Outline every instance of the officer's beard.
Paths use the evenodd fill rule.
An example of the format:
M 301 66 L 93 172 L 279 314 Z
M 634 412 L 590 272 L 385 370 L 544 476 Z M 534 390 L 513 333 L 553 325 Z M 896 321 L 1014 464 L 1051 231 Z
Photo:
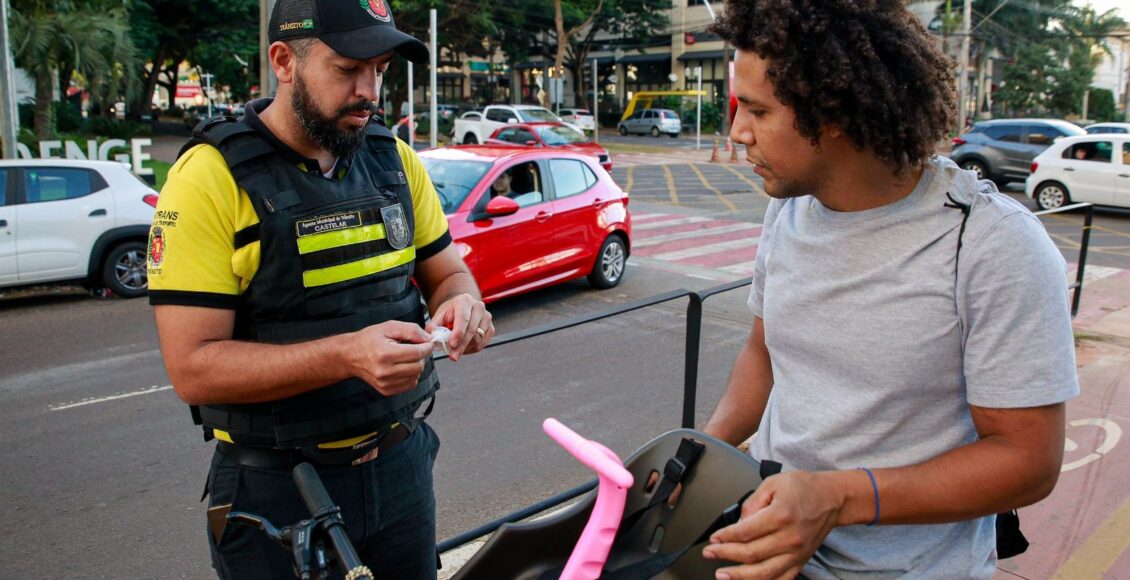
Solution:
M 366 131 L 366 126 L 355 129 L 342 129 L 340 123 L 350 112 L 361 111 L 371 112 L 372 108 L 370 103 L 366 101 L 348 104 L 337 111 L 332 118 L 322 115 L 313 102 L 302 75 L 297 73 L 291 99 L 293 108 L 306 133 L 315 144 L 339 158 L 351 158 L 363 143 Z

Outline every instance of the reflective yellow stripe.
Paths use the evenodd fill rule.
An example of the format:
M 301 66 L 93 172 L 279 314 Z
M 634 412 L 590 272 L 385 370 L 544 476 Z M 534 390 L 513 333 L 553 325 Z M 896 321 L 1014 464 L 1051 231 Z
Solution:
M 357 437 L 331 442 L 318 444 L 317 447 L 324 449 L 335 449 L 349 447 L 373 437 L 377 432 L 370 433 Z M 217 429 L 213 429 L 213 434 L 216 439 L 229 443 L 233 443 L 229 433 L 225 431 Z M 390 425 L 389 432 L 400 426 L 399 421 Z
M 381 255 L 345 264 L 303 272 L 303 281 L 306 288 L 322 286 L 363 277 L 367 275 L 387 270 L 411 262 L 415 257 L 415 246 L 410 246 L 404 249 Z
M 317 251 L 386 238 L 386 230 L 382 223 L 373 225 L 328 232 L 298 238 L 299 253 L 303 255 Z
M 368 439 L 377 434 L 377 432 L 372 432 L 365 435 L 348 439 L 325 443 L 318 444 L 317 447 L 321 449 L 336 449 L 348 447 L 351 447 Z M 399 422 L 391 424 L 389 431 L 391 431 L 399 426 Z

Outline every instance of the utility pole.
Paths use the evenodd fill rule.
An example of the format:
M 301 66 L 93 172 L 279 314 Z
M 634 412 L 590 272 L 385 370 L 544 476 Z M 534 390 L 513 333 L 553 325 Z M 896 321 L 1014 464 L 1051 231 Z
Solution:
M 430 30 L 430 91 L 431 95 L 430 108 L 430 147 L 435 148 L 438 143 L 438 109 L 437 80 L 438 44 L 437 17 L 437 10 L 433 8 L 429 10 Z
M 964 129 L 967 112 L 966 107 L 967 95 L 967 73 L 969 65 L 971 36 L 972 0 L 964 0 L 963 5 L 962 42 L 959 79 L 958 84 L 959 88 L 958 117 L 957 121 L 958 127 L 956 132 L 959 133 Z
M 212 86 L 211 82 L 214 75 L 210 73 L 203 73 L 199 75 L 205 83 L 205 96 L 207 100 L 208 113 L 207 114 L 209 118 L 213 116 L 212 101 Z
M 592 111 L 594 122 L 594 132 L 593 136 L 594 142 L 599 143 L 599 118 L 598 81 L 598 59 L 593 57 L 592 64 L 592 90 L 593 94 Z
M 259 81 L 260 97 L 273 97 L 277 86 L 277 78 L 270 66 L 269 55 L 268 28 L 270 15 L 276 0 L 259 0 L 259 32 L 260 36 L 259 45 L 259 60 L 260 70 Z
M 2 80 L 0 92 L 0 138 L 3 142 L 2 157 L 6 159 L 13 159 L 17 158 L 18 111 L 15 92 L 13 59 L 10 49 L 10 39 L 8 29 L 8 17 L 9 9 L 8 0 L 0 0 L 0 76 Z

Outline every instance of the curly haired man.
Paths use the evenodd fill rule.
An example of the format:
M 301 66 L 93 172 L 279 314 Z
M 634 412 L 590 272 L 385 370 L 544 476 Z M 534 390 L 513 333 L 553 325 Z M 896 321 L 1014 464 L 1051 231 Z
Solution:
M 740 521 L 713 534 L 704 556 L 738 563 L 718 570 L 717 578 L 989 578 L 997 562 L 993 515 L 1041 500 L 1053 490 L 1062 460 L 1066 401 L 1078 393 L 1064 260 L 1037 219 L 1024 207 L 932 151 L 956 116 L 951 63 L 900 0 L 732 0 L 713 30 L 737 48 L 735 94 L 741 103 L 731 131 L 770 194 L 749 302 L 755 320 L 706 432 L 736 444 L 756 433 L 749 454 L 784 466 L 744 503 Z

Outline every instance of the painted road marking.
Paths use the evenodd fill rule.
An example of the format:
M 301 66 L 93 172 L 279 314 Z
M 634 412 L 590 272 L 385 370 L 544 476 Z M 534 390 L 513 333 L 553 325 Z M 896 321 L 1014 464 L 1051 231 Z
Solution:
M 1082 458 L 1066 464 L 1061 467 L 1061 473 L 1077 469 L 1102 458 L 1102 456 L 1110 452 L 1120 440 L 1122 432 L 1118 424 L 1108 419 L 1094 418 L 1071 421 L 1067 428 L 1074 427 L 1093 426 L 1101 428 L 1104 433 L 1103 441 L 1095 450 Z M 1065 438 L 1065 451 L 1069 452 L 1078 449 L 1078 444 L 1070 438 Z
M 143 395 L 164 391 L 172 389 L 172 385 L 160 386 L 155 385 L 149 388 L 105 397 L 86 399 L 79 401 L 66 403 L 49 407 L 49 411 L 59 411 L 89 405 Z
M 680 203 L 674 182 L 673 175 L 668 165 L 662 165 L 662 167 L 665 177 L 671 200 L 674 205 L 679 205 Z
M 706 236 L 751 230 L 760 227 L 758 224 L 742 223 L 737 223 L 697 229 L 689 231 L 679 232 L 651 237 L 646 238 L 633 243 L 633 249 L 667 243 L 673 241 L 696 238 L 702 236 Z
M 1130 546 L 1130 500 L 1127 500 L 1108 517 L 1099 526 L 1080 546 L 1060 569 L 1056 571 L 1053 578 L 1066 580 L 1114 577 L 1106 574 Z
M 684 249 L 663 253 L 652 254 L 651 258 L 667 261 L 675 261 L 695 257 L 699 257 L 736 249 L 745 249 L 756 245 L 756 240 L 743 238 L 717 243 Z
M 690 167 L 697 176 L 704 187 L 713 192 L 716 196 L 730 211 L 737 212 L 738 210 L 736 206 L 728 199 L 723 195 L 721 191 L 712 185 L 699 168 L 697 164 L 691 163 Z
M 686 224 L 699 223 L 713 221 L 711 218 L 696 216 L 688 217 L 676 217 L 676 219 L 672 219 L 660 221 L 651 221 L 637 226 L 633 226 L 633 232 L 674 226 Z

